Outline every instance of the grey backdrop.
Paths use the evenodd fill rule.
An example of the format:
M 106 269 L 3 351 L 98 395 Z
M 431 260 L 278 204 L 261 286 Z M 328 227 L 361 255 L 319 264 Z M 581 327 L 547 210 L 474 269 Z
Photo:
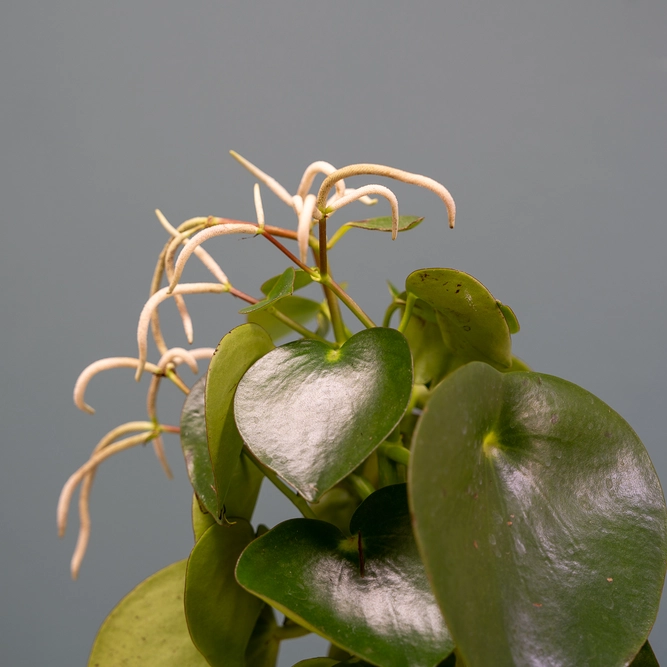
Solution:
M 69 580 L 68 566 L 77 533 L 75 511 L 65 540 L 56 539 L 55 504 L 62 484 L 106 431 L 122 421 L 143 418 L 145 383 L 135 387 L 131 371 L 114 371 L 93 380 L 87 399 L 98 411 L 93 418 L 75 410 L 70 393 L 80 369 L 101 356 L 135 354 L 135 327 L 163 234 L 152 213 L 159 206 L 175 225 L 194 215 L 214 214 L 253 220 L 252 179 L 226 153 L 234 147 L 294 191 L 303 167 L 317 158 L 341 165 L 361 161 L 382 162 L 431 175 L 450 187 L 460 209 L 456 231 L 446 229 L 444 209 L 436 197 L 418 188 L 397 187 L 403 212 L 426 215 L 423 226 L 392 244 L 387 236 L 349 234 L 334 257 L 337 274 L 375 318 L 382 315 L 388 278 L 399 285 L 412 268 L 450 265 L 472 273 L 515 310 L 522 324 L 514 350 L 538 370 L 562 376 L 599 395 L 631 423 L 647 446 L 663 482 L 667 482 L 664 421 L 667 389 L 665 191 L 667 184 L 667 4 L 662 0 L 477 0 L 446 2 L 143 2 L 120 0 L 113 2 L 7 0 L 0 11 L 0 131 L 2 374 L 2 463 L 0 470 L 2 621 L 0 625 L 0 662 L 4 665 L 83 665 L 98 626 L 115 603 L 141 579 L 190 552 L 189 489 L 176 438 L 166 441 L 176 480 L 166 481 L 148 448 L 129 452 L 103 465 L 92 497 L 93 535 L 78 583 Z M 208 246 L 239 288 L 256 293 L 259 279 L 286 266 L 262 239 L 213 240 Z M 198 345 L 211 345 L 240 320 L 230 297 L 191 298 Z M 281 499 L 263 491 L 257 519 L 272 524 L 292 513 Z M 324 642 L 311 638 L 284 649 L 281 666 L 324 649 Z M 293 224 L 289 210 L 263 190 L 269 223 Z M 667 662 L 667 614 L 661 615 L 651 638 L 658 657 Z M 179 392 L 165 386 L 160 411 L 167 422 L 178 420 Z M 163 307 L 170 342 L 183 341 L 171 303 Z

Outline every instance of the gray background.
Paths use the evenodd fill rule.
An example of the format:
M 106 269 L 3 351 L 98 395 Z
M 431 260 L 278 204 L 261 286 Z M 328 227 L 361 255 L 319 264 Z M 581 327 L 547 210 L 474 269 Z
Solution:
M 143 418 L 146 381 L 135 387 L 130 370 L 116 370 L 93 380 L 87 399 L 98 411 L 93 418 L 75 410 L 70 395 L 79 370 L 98 357 L 135 354 L 135 326 L 164 234 L 152 215 L 159 206 L 175 225 L 194 215 L 214 214 L 253 220 L 252 179 L 226 154 L 234 147 L 294 191 L 304 167 L 316 158 L 342 165 L 359 161 L 382 162 L 431 175 L 451 189 L 460 210 L 455 232 L 446 229 L 444 209 L 436 197 L 418 188 L 396 187 L 403 212 L 427 216 L 422 226 L 391 244 L 388 235 L 349 234 L 332 257 L 337 275 L 375 318 L 384 311 L 387 278 L 400 285 L 409 271 L 426 266 L 452 266 L 470 272 L 515 309 L 522 325 L 514 350 L 538 370 L 562 376 L 599 395 L 631 423 L 649 450 L 662 481 L 667 481 L 664 427 L 667 351 L 665 188 L 667 184 L 667 4 L 662 0 L 471 0 L 464 2 L 190 2 L 39 2 L 7 0 L 0 11 L 0 179 L 2 230 L 0 261 L 2 461 L 0 476 L 2 621 L 0 625 L 0 662 L 4 665 L 83 665 L 98 626 L 115 603 L 141 579 L 190 552 L 189 489 L 176 437 L 166 441 L 177 479 L 168 483 L 148 449 L 139 448 L 103 465 L 92 497 L 92 542 L 78 582 L 69 581 L 68 566 L 77 533 L 75 511 L 65 540 L 56 539 L 55 504 L 62 484 L 105 432 L 120 422 Z M 208 245 L 237 287 L 256 294 L 259 280 L 286 267 L 263 239 L 215 239 Z M 231 297 L 190 298 L 198 345 L 211 345 L 240 320 Z M 263 492 L 257 518 L 271 524 L 292 513 L 280 497 Z M 285 649 L 281 665 L 323 651 L 323 641 L 309 639 Z M 290 211 L 263 189 L 269 223 L 294 225 Z M 176 389 L 163 388 L 160 411 L 165 421 L 177 422 L 180 398 Z M 661 615 L 651 638 L 659 658 L 667 662 L 667 613 Z M 171 344 L 184 341 L 171 303 L 162 308 Z M 192 265 L 185 279 L 205 276 Z

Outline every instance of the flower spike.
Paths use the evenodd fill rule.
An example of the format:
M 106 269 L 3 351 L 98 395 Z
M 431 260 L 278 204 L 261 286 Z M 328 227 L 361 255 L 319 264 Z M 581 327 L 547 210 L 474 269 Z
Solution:
M 383 196 L 388 200 L 391 206 L 392 214 L 392 240 L 396 239 L 398 231 L 399 217 L 398 201 L 394 193 L 387 187 L 373 184 L 362 187 L 356 190 L 340 199 L 335 200 L 332 204 L 328 206 L 329 210 L 335 211 L 358 199 L 371 193 Z

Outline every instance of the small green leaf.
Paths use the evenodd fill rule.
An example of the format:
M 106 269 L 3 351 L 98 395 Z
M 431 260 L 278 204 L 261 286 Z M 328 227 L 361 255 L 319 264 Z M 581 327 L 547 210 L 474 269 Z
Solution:
M 300 661 L 292 667 L 334 667 L 343 664 L 339 661 L 335 659 L 324 657 L 319 657 L 315 658 L 312 658 Z
M 382 667 L 434 667 L 453 650 L 454 646 L 432 593 L 413 536 L 404 484 L 385 487 L 369 496 L 355 512 L 350 525 L 350 539 L 331 524 L 316 520 L 296 519 L 284 522 L 250 544 L 242 554 L 236 569 L 236 577 L 241 584 L 298 623 L 328 639 L 353 654 Z
M 189 478 L 194 490 L 202 504 L 211 515 L 218 518 L 219 512 L 213 471 L 206 438 L 206 425 L 204 413 L 204 393 L 206 385 L 206 377 L 202 377 L 194 384 L 185 400 L 181 415 L 180 426 L 180 439 Z
M 261 358 L 248 370 L 239 383 L 234 403 L 236 422 L 243 440 L 256 457 L 294 487 L 310 502 L 315 502 L 329 489 L 358 466 L 391 432 L 399 422 L 409 403 L 412 385 L 412 361 L 407 341 L 397 330 L 373 327 L 354 335 L 338 351 L 318 341 L 301 340 L 278 347 Z
M 392 232 L 392 220 L 391 216 L 384 216 L 364 220 L 347 222 L 343 227 L 352 227 L 369 230 L 388 232 Z M 409 230 L 419 225 L 425 219 L 422 217 L 418 217 L 406 215 L 399 215 L 398 231 L 401 232 Z
M 667 511 L 660 484 L 645 448 L 627 423 L 599 399 L 577 386 L 552 376 L 529 372 L 501 373 L 482 363 L 470 363 L 445 378 L 433 392 L 414 434 L 409 480 L 416 537 L 436 596 L 467 667 L 518 665 L 600 665 L 616 667 L 627 665 L 645 642 L 657 615 L 667 560 Z
M 321 304 L 313 300 L 295 296 L 288 296 L 274 304 L 275 309 L 302 325 L 307 324 L 321 314 L 322 309 Z M 268 332 L 274 341 L 294 333 L 291 328 L 265 310 L 251 313 L 247 316 L 248 322 L 259 325 Z M 322 325 L 329 321 L 322 315 L 323 319 Z M 324 334 L 318 331 L 322 335 L 327 335 L 323 325 Z
M 88 663 L 88 667 L 115 667 L 122 665 L 129 667 L 144 667 L 148 665 L 159 667 L 204 667 L 208 664 L 193 644 L 187 627 L 184 612 L 183 591 L 185 579 L 186 561 L 180 561 L 161 570 L 141 583 L 114 608 L 102 625 L 94 642 Z
M 250 594 L 237 584 L 234 577 L 234 569 L 239 556 L 243 550 L 254 538 L 254 531 L 248 522 L 237 518 L 234 524 L 221 526 L 215 525 L 210 527 L 194 547 L 188 561 L 185 586 L 185 613 L 192 641 L 212 667 L 244 667 L 246 649 L 263 606 L 261 599 Z
M 260 311 L 271 305 L 275 305 L 280 300 L 292 294 L 294 289 L 295 275 L 295 270 L 290 266 L 276 281 L 265 298 L 254 304 L 239 310 L 239 314 L 248 314 Z
M 410 274 L 406 280 L 406 289 L 430 305 L 436 312 L 436 317 L 445 343 L 461 365 L 470 361 L 485 361 L 499 370 L 510 368 L 511 362 L 511 339 L 508 324 L 495 299 L 481 283 L 468 274 L 453 269 L 436 268 L 419 270 Z
M 293 290 L 296 291 L 312 283 L 312 278 L 307 272 L 301 269 L 297 269 L 295 272 L 295 276 L 293 286 Z M 263 294 L 268 295 L 273 288 L 284 275 L 283 273 L 281 275 L 272 277 L 263 283 L 260 288 Z
M 247 516 L 243 514 L 231 514 L 232 511 L 239 512 L 227 505 L 227 494 L 235 472 L 243 446 L 243 442 L 234 421 L 233 406 L 234 395 L 238 382 L 249 367 L 274 347 L 269 335 L 257 324 L 244 324 L 234 329 L 221 340 L 211 360 L 206 378 L 205 407 L 208 448 L 213 468 L 217 498 L 217 508 L 216 517 L 221 515 L 224 504 L 230 516 Z M 240 470 L 236 474 L 253 479 L 254 472 Z
M 509 328 L 510 334 L 517 334 L 520 330 L 520 325 L 516 316 L 513 310 L 508 306 L 497 300 L 496 302 L 503 315 L 504 316 Z

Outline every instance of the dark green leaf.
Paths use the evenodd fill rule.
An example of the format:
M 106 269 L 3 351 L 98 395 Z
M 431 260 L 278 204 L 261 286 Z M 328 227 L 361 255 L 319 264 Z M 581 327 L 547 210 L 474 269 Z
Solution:
M 296 291 L 306 286 L 312 282 L 312 279 L 308 273 L 300 268 L 295 271 L 295 276 L 293 286 L 293 290 Z M 268 295 L 284 274 L 272 277 L 263 283 L 260 288 L 263 294 Z
M 320 303 L 306 298 L 294 296 L 288 296 L 274 304 L 274 308 L 294 320 L 300 324 L 305 325 L 320 315 L 322 309 Z M 293 330 L 270 313 L 264 310 L 262 311 L 250 313 L 247 317 L 249 323 L 254 323 L 265 329 L 270 335 L 273 340 L 277 340 L 290 334 L 294 334 Z
M 89 667 L 115 667 L 122 665 L 129 667 L 206 667 L 207 662 L 192 643 L 186 624 L 183 602 L 186 562 L 180 561 L 161 570 L 141 583 L 118 604 L 103 623 L 94 642 L 88 663 Z
M 453 644 L 431 591 L 414 541 L 404 485 L 394 485 L 382 489 L 369 496 L 354 514 L 350 527 L 351 538 L 347 538 L 331 524 L 310 519 L 296 519 L 284 522 L 250 544 L 239 559 L 235 576 L 240 583 L 300 624 L 325 637 L 351 653 L 382 667 L 434 667 L 453 650 Z M 359 539 L 362 543 L 363 567 L 359 550 Z
M 391 216 L 384 216 L 375 218 L 347 222 L 343 227 L 354 227 L 368 230 L 390 232 L 392 231 L 392 220 Z M 420 224 L 424 219 L 423 217 L 418 217 L 406 215 L 399 215 L 398 231 L 402 232 L 413 228 Z
M 655 621 L 667 563 L 667 512 L 661 487 L 645 448 L 627 423 L 600 400 L 573 384 L 551 376 L 525 372 L 503 374 L 482 363 L 469 363 L 446 378 L 434 391 L 422 414 L 413 442 L 409 482 L 416 534 L 429 576 L 459 650 L 468 667 L 524 665 L 602 665 L 609 667 L 626 665 L 640 649 Z
M 630 667 L 659 667 L 659 664 L 648 641 L 647 641 L 633 661 Z
M 354 469 L 388 436 L 403 416 L 409 402 L 412 384 L 412 360 L 406 339 L 396 329 L 372 328 L 354 335 L 338 351 L 318 341 L 301 340 L 276 348 L 254 364 L 239 383 L 234 404 L 237 424 L 243 440 L 258 459 L 292 485 L 309 501 L 313 502 Z
M 210 363 L 206 381 L 206 427 L 209 451 L 214 473 L 217 496 L 217 515 L 221 515 L 224 504 L 229 515 L 249 517 L 242 509 L 232 508 L 226 497 L 234 475 L 240 475 L 238 491 L 242 491 L 243 478 L 256 479 L 256 473 L 247 469 L 236 471 L 243 445 L 234 420 L 233 407 L 234 392 L 239 381 L 249 367 L 274 347 L 269 335 L 257 324 L 244 324 L 234 329 L 221 340 Z M 252 498 L 252 505 L 254 508 L 254 498 L 251 492 L 248 498 Z
M 212 667 L 244 667 L 246 648 L 263 606 L 262 601 L 239 586 L 234 577 L 234 569 L 239 556 L 243 550 L 254 538 L 254 532 L 249 523 L 242 519 L 237 519 L 233 525 L 211 526 L 195 545 L 188 561 L 185 588 L 185 613 L 192 641 Z
M 290 266 L 276 281 L 265 298 L 254 304 L 239 310 L 239 314 L 248 314 L 260 311 L 271 305 L 275 305 L 280 300 L 292 294 L 294 289 L 295 275 L 295 270 Z
M 326 657 L 318 657 L 316 658 L 312 658 L 300 661 L 292 667 L 334 667 L 343 664 L 338 660 Z
M 215 480 L 207 443 L 204 401 L 204 393 L 206 385 L 206 377 L 202 377 L 194 384 L 185 400 L 181 415 L 180 428 L 180 439 L 189 478 L 195 492 L 208 512 L 216 518 L 219 514 L 218 501 L 215 489 Z
M 511 339 L 508 324 L 495 299 L 481 283 L 468 274 L 453 269 L 436 268 L 418 270 L 406 278 L 406 289 L 431 306 L 436 312 L 437 319 L 445 344 L 456 357 L 460 365 L 474 360 L 487 362 L 500 370 L 509 368 L 511 364 Z
M 246 650 L 245 663 L 247 667 L 275 667 L 278 655 L 280 645 L 280 641 L 276 639 L 276 633 L 277 625 L 273 609 L 269 605 L 264 604 L 250 639 Z

